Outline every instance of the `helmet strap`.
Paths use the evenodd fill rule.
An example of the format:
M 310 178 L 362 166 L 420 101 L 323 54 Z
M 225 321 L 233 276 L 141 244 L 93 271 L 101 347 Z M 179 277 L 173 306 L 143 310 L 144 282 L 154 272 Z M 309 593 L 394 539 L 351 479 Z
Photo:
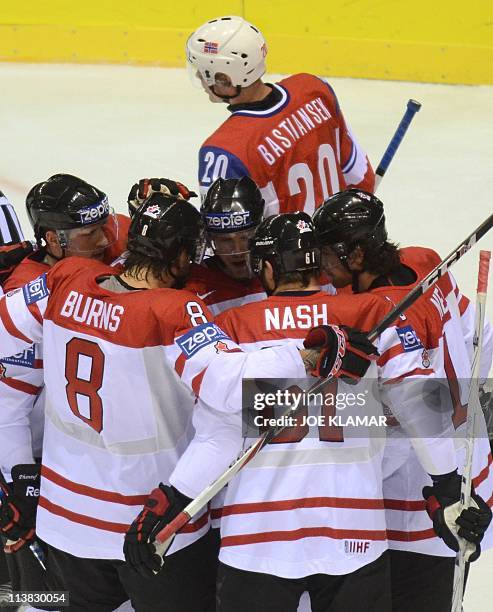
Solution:
M 216 97 L 224 101 L 224 102 L 228 102 L 237 97 L 240 95 L 242 88 L 241 86 L 236 86 L 236 92 L 235 94 L 230 96 L 220 95 L 215 91 L 214 86 L 209 86 L 209 88 Z
M 360 293 L 359 284 L 359 279 L 360 273 L 357 271 L 353 270 L 352 273 L 352 289 L 353 293 Z

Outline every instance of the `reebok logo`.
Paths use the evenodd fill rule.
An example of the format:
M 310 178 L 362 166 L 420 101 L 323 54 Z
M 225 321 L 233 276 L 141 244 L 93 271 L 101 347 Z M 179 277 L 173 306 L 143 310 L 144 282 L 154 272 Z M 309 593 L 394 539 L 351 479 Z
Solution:
M 40 489 L 32 486 L 28 486 L 26 489 L 26 497 L 39 497 L 40 493 Z

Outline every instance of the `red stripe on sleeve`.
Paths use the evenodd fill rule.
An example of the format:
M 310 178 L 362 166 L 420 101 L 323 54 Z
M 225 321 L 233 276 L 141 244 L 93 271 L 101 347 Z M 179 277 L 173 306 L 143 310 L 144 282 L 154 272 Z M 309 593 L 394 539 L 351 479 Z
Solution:
M 200 373 L 193 378 L 192 383 L 192 389 L 196 396 L 199 396 L 202 381 L 205 374 L 208 368 L 204 368 Z
M 467 309 L 470 303 L 470 301 L 467 297 L 463 296 L 462 296 L 458 304 L 459 308 L 460 315 L 463 316 L 463 315 Z
M 181 378 L 186 363 L 186 359 L 183 353 L 180 353 L 180 354 L 175 363 L 175 369 L 179 377 L 180 376 Z
M 28 304 L 28 308 L 30 312 L 40 325 L 43 323 L 43 318 L 39 309 L 39 308 L 36 303 Z
M 404 353 L 404 348 L 403 350 L 402 344 L 398 343 L 387 350 L 377 359 L 377 364 L 381 367 L 388 363 L 392 359 L 398 355 Z
M 6 330 L 10 335 L 23 341 L 29 344 L 33 344 L 33 340 L 24 335 L 15 325 L 12 320 L 8 311 L 5 298 L 0 299 L 0 318 Z
M 421 376 L 426 375 L 426 376 L 434 374 L 434 370 L 432 369 L 415 368 L 415 369 L 400 376 L 393 379 L 386 380 L 383 384 L 394 384 L 401 381 L 406 378 L 412 376 Z
M 39 387 L 25 382 L 20 380 L 8 377 L 6 378 L 0 379 L 0 382 L 16 390 L 30 395 L 37 396 L 40 392 L 42 387 Z

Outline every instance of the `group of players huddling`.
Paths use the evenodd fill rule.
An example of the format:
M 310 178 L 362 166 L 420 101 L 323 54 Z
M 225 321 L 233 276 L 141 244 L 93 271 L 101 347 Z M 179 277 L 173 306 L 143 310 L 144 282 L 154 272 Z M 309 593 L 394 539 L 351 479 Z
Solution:
M 12 205 L 0 193 L 0 275 L 4 296 L 0 301 L 0 466 L 2 471 L 0 525 L 14 591 L 69 591 L 69 610 L 107 612 L 130 603 L 136 611 L 197 612 L 385 611 L 450 610 L 455 556 L 463 538 L 469 563 L 491 544 L 492 460 L 484 418 L 478 425 L 473 461 L 473 491 L 469 508 L 459 511 L 463 448 L 459 434 L 464 428 L 474 329 L 474 308 L 449 273 L 371 343 L 366 335 L 441 259 L 426 247 L 399 248 L 388 239 L 382 202 L 373 194 L 375 176 L 367 157 L 350 132 L 331 86 L 316 76 L 300 73 L 273 84 L 264 83 L 266 43 L 258 29 L 237 16 L 210 20 L 189 37 L 186 54 L 193 73 L 212 101 L 228 103 L 229 118 L 205 142 L 199 152 L 200 212 L 190 201 L 196 194 L 172 179 L 143 179 L 130 188 L 128 216 L 115 214 L 102 190 L 70 174 L 56 174 L 32 187 L 25 201 L 36 241 L 25 242 Z M 163 558 L 155 554 L 154 537 L 252 442 L 242 432 L 242 379 L 247 378 L 306 379 L 306 390 L 319 378 L 332 378 L 325 393 L 357 392 L 373 381 L 377 389 L 363 410 L 388 417 L 384 433 L 352 435 L 343 426 L 299 424 L 285 429 L 173 538 Z M 480 375 L 487 377 L 493 351 L 493 331 L 486 325 Z

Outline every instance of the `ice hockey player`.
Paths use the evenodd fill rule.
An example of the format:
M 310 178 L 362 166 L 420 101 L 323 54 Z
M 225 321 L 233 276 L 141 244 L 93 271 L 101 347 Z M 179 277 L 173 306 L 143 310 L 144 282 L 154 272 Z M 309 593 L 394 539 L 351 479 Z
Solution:
M 265 298 L 265 292 L 259 281 L 252 272 L 250 264 L 249 242 L 263 217 L 264 201 L 259 189 L 252 179 L 246 176 L 240 178 L 224 179 L 218 178 L 211 187 L 205 198 L 200 211 L 202 216 L 207 247 L 212 250 L 212 256 L 204 259 L 201 265 L 194 266 L 187 287 L 201 297 L 214 315 L 235 306 Z
M 324 80 L 309 74 L 296 74 L 275 84 L 263 83 L 262 78 L 266 70 L 265 61 L 268 46 L 258 28 L 238 16 L 227 16 L 210 20 L 190 35 L 186 48 L 187 58 L 190 69 L 213 102 L 226 102 L 231 115 L 203 144 L 199 152 L 199 184 L 203 196 L 217 178 L 238 178 L 249 175 L 260 188 L 266 204 L 265 216 L 283 212 L 306 211 L 309 215 L 329 196 L 349 186 L 356 186 L 371 191 L 374 187 L 374 173 L 365 153 L 356 141 L 347 125 L 333 89 Z
M 457 508 L 460 497 L 460 479 L 456 469 L 438 475 L 417 458 L 410 442 L 397 424 L 386 446 L 384 464 L 384 490 L 391 559 L 393 608 L 404 612 L 428 607 L 445 612 L 450 611 L 455 553 L 458 549 L 457 533 L 469 542 L 467 556 L 471 562 L 479 556 L 481 540 L 491 520 L 491 512 L 484 500 L 493 501 L 486 439 L 477 438 L 473 471 L 475 492 L 470 507 L 459 516 Z M 429 250 L 414 247 L 406 253 L 388 241 L 382 202 L 372 194 L 358 190 L 349 190 L 331 197 L 314 215 L 314 222 L 322 247 L 322 264 L 336 287 L 351 286 L 357 294 L 367 292 L 385 297 L 396 303 L 423 277 L 433 268 L 436 262 L 429 266 Z M 410 334 L 405 325 L 400 334 L 403 351 L 409 356 L 420 355 L 422 363 L 415 374 L 420 375 L 431 366 L 447 383 L 447 396 L 441 398 L 441 409 L 434 414 L 447 417 L 453 434 L 453 425 L 462 401 L 460 383 L 470 380 L 470 366 L 460 323 L 454 326 L 454 320 L 440 287 L 436 286 L 431 295 L 420 299 L 407 313 L 418 321 L 417 334 Z M 401 386 L 400 400 L 405 406 L 406 388 Z M 422 436 L 431 440 L 434 436 L 429 429 Z M 457 465 L 461 466 L 460 453 L 457 453 Z M 452 439 L 443 438 L 442 446 Z M 421 489 L 426 500 L 421 498 Z
M 73 257 L 64 259 L 46 273 L 0 300 L 0 356 L 15 354 L 35 343 L 43 343 L 46 413 L 41 489 L 36 526 L 38 535 L 47 544 L 51 571 L 61 577 L 62 587 L 70 592 L 72 609 L 110 612 L 129 597 L 137 611 L 165 605 L 172 612 L 207 610 L 214 590 L 215 565 L 207 545 L 207 511 L 175 539 L 163 572 L 149 581 L 131 567 L 142 568 L 148 560 L 156 570 L 156 560 L 150 552 L 148 527 L 156 516 L 172 516 L 182 508 L 190 491 L 163 487 L 147 494 L 161 478 L 166 481 L 192 434 L 192 416 L 199 419 L 205 410 L 209 423 L 221 433 L 225 410 L 232 412 L 239 402 L 241 377 L 262 375 L 297 377 L 307 372 L 303 356 L 294 345 L 262 351 L 252 356 L 241 351 L 210 319 L 206 306 L 192 293 L 172 288 L 181 283 L 189 270 L 200 228 L 200 215 L 189 202 L 154 193 L 134 216 L 129 234 L 128 253 L 121 275 L 101 262 Z M 332 359 L 333 346 L 328 344 L 319 350 L 325 374 L 344 365 Z M 147 505 L 126 536 L 125 549 L 131 565 L 123 564 L 122 541 L 139 506 Z M 229 459 L 226 446 L 217 461 L 220 471 Z
M 41 347 L 33 345 L 21 352 L 0 361 L 0 395 L 2 407 L 0 414 L 0 467 L 8 482 L 14 483 L 6 490 L 8 502 L 19 513 L 16 524 L 11 524 L 8 511 L 0 514 L 0 531 L 16 542 L 7 558 L 15 590 L 46 590 L 45 577 L 38 561 L 25 545 L 33 539 L 39 488 L 39 461 L 41 453 L 44 416 L 43 385 L 43 364 Z M 106 194 L 73 175 L 59 174 L 33 187 L 27 197 L 26 204 L 38 247 L 34 253 L 30 242 L 27 250 L 20 243 L 16 248 L 26 255 L 11 271 L 5 283 L 5 291 L 11 291 L 34 279 L 51 268 L 59 259 L 73 255 L 110 261 L 126 244 L 126 233 L 118 239 L 116 232 L 117 225 L 109 207 Z M 15 233 L 10 222 L 9 238 L 18 242 L 23 239 L 19 232 Z M 9 219 L 14 214 L 11 208 Z
M 217 315 L 224 310 L 251 301 L 265 298 L 265 293 L 259 281 L 252 273 L 250 263 L 248 242 L 263 217 L 264 201 L 258 188 L 248 176 L 237 179 L 216 179 L 200 209 L 204 227 L 204 242 L 197 257 L 197 263 L 193 265 L 187 283 L 187 289 L 197 294 L 205 303 L 213 315 Z M 197 196 L 183 185 L 169 179 L 150 178 L 141 180 L 132 187 L 128 200 L 130 214 L 142 203 L 144 195 L 158 192 L 179 195 L 186 198 Z
M 278 474 L 271 486 L 260 485 L 266 466 L 258 471 L 258 487 L 252 486 L 253 476 L 233 490 L 227 497 L 222 520 L 222 530 L 221 569 L 224 575 L 221 585 L 226 611 L 239 588 L 237 581 L 245 574 L 252 584 L 259 580 L 258 568 L 264 568 L 269 586 L 273 575 L 277 577 L 274 584 L 291 594 L 290 608 L 294 610 L 301 592 L 307 587 L 310 592 L 312 610 L 361 608 L 363 599 L 366 610 L 390 610 L 390 581 L 386 534 L 385 515 L 383 503 L 381 464 L 384 432 L 374 440 L 379 442 L 378 452 L 368 453 L 365 460 L 355 458 L 352 463 L 341 459 L 358 446 L 350 427 L 343 428 L 324 426 L 318 428 L 318 441 L 307 438 L 292 445 L 292 461 L 284 461 L 285 474 Z M 331 297 L 319 291 L 317 281 L 319 274 L 318 244 L 310 219 L 303 214 L 274 216 L 262 224 L 254 239 L 253 254 L 264 285 L 271 295 L 267 300 L 226 312 L 217 320 L 245 350 L 278 342 L 283 338 L 300 338 L 309 317 L 319 317 L 319 323 L 337 322 L 369 330 L 381 320 L 391 307 L 388 301 L 368 295 Z M 380 355 L 377 362 L 380 378 L 398 378 L 407 376 L 416 366 L 415 360 L 407 359 L 400 349 L 399 330 L 393 325 L 378 340 Z M 269 506 L 273 522 L 280 523 L 284 516 L 283 481 L 290 490 L 290 499 L 299 503 L 290 506 L 289 529 L 285 532 L 270 533 L 262 523 L 262 510 Z M 315 468 L 311 465 L 296 466 L 296 454 L 309 452 L 304 447 L 323 449 L 326 465 Z M 240 519 L 247 519 L 251 533 L 239 536 Z M 252 500 L 252 488 L 258 496 L 256 507 L 243 504 Z M 320 525 L 316 533 L 317 539 L 310 541 L 317 516 Z M 331 469 L 328 483 L 321 475 L 321 469 Z M 299 534 L 294 543 L 289 543 L 293 531 Z M 300 434 L 309 435 L 307 426 L 304 432 L 291 432 L 300 438 Z M 311 497 L 303 492 L 311 482 Z M 271 548 L 259 547 L 259 542 L 269 543 Z M 363 411 L 372 414 L 367 401 Z M 301 469 L 304 476 L 294 476 Z M 344 415 L 349 410 L 347 406 L 340 414 Z M 337 392 L 344 391 L 339 384 Z

